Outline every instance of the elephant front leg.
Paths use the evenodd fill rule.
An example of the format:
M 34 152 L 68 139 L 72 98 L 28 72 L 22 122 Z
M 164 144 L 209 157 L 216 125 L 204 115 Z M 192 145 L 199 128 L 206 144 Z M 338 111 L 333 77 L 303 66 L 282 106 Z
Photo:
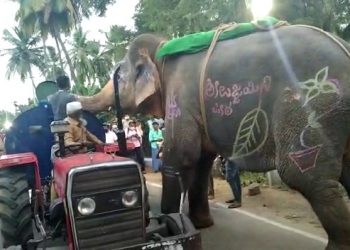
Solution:
M 197 130 L 187 122 L 183 122 L 178 125 L 181 126 L 185 126 L 176 129 L 176 137 L 171 133 L 166 133 L 164 145 L 164 162 L 162 170 L 162 184 L 163 188 L 162 190 L 161 209 L 162 213 L 175 213 L 179 211 L 181 192 L 179 174 L 184 188 L 186 192 L 191 185 L 195 175 L 196 164 L 200 156 L 200 137 Z M 172 131 L 173 127 L 167 128 L 166 131 Z
M 196 228 L 205 228 L 210 226 L 214 224 L 213 220 L 210 214 L 208 199 L 208 193 L 209 177 L 211 172 L 213 161 L 215 158 L 215 154 L 205 153 L 207 152 L 202 152 L 201 156 L 197 164 L 195 173 L 194 178 L 189 190 L 189 215 L 192 221 Z

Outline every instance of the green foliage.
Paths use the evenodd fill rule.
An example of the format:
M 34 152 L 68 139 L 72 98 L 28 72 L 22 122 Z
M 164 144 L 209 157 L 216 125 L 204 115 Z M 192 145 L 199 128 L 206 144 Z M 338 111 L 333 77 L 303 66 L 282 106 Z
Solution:
M 345 39 L 349 39 L 350 35 L 350 0 L 278 0 L 274 0 L 274 8 L 271 14 L 280 19 L 286 20 L 293 24 L 307 24 L 316 26 L 328 31 L 336 33 Z
M 20 4 L 20 7 L 15 18 L 18 20 L 21 27 L 27 34 L 32 34 L 38 30 L 45 41 L 49 33 L 55 40 L 62 69 L 64 67 L 61 55 L 61 48 L 65 56 L 66 61 L 70 70 L 71 76 L 74 82 L 78 82 L 74 69 L 73 64 L 64 43 L 61 38 L 61 33 L 68 35 L 70 34 L 73 28 L 80 24 L 82 17 L 89 17 L 94 13 L 102 16 L 106 11 L 108 5 L 114 3 L 116 0 L 34 0 L 36 1 L 28 0 L 18 0 Z M 48 61 L 50 59 L 44 58 Z
M 3 35 L 3 39 L 10 44 L 11 48 L 3 50 L 5 55 L 6 54 L 10 56 L 7 66 L 7 78 L 10 79 L 14 74 L 18 74 L 23 82 L 28 76 L 32 79 L 32 68 L 33 66 L 43 70 L 44 66 L 43 61 L 43 51 L 42 47 L 38 46 L 40 38 L 37 34 L 29 35 L 17 28 L 14 28 L 12 34 L 8 29 L 4 30 Z
M 109 32 L 105 33 L 106 40 L 105 49 L 104 53 L 108 54 L 114 64 L 115 64 L 123 58 L 126 52 L 126 47 L 129 43 L 134 37 L 135 37 L 136 33 L 129 30 L 124 26 L 120 26 L 115 25 L 111 26 Z
M 235 22 L 241 22 L 250 20 L 250 16 L 249 12 L 246 8 L 245 1 L 241 0 L 231 1 L 233 0 L 148 0 L 146 1 L 142 1 L 138 4 L 135 16 L 135 24 L 139 33 L 150 32 L 156 32 L 171 37 L 176 37 L 191 33 L 210 30 L 223 23 Z
M 245 172 L 241 172 L 240 174 L 241 182 L 243 186 L 247 186 L 253 183 L 257 183 L 264 184 L 266 185 L 268 181 L 266 175 L 263 173 L 259 173 Z
M 16 116 L 34 107 L 35 105 L 35 103 L 33 99 L 28 98 L 28 100 L 27 104 L 19 104 L 16 102 L 14 102 L 14 105 L 16 109 L 15 114 Z
M 107 10 L 107 7 L 115 3 L 115 0 L 71 0 L 72 4 L 74 8 L 80 19 L 83 17 L 88 18 L 93 14 L 95 14 L 99 16 L 104 16 Z
M 134 18 L 136 27 L 139 33 L 154 32 L 162 34 L 171 38 L 197 32 L 210 30 L 223 23 L 251 21 L 252 17 L 248 9 L 244 0 L 143 0 L 138 4 Z M 270 14 L 282 20 L 286 20 L 293 24 L 298 23 L 312 25 L 319 27 L 327 31 L 334 32 L 346 39 L 350 39 L 350 0 L 274 0 L 274 8 Z

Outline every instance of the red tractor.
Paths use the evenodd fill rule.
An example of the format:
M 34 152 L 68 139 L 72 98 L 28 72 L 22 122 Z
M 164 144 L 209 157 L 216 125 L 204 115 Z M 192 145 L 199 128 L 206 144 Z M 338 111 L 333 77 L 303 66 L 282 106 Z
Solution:
M 5 146 L 8 154 L 0 157 L 0 210 L 1 230 L 4 246 L 20 245 L 25 249 L 45 248 L 51 246 L 65 246 L 69 249 L 193 249 L 201 249 L 200 233 L 195 229 L 188 218 L 182 213 L 177 214 L 161 215 L 149 218 L 148 213 L 147 188 L 139 165 L 132 159 L 118 156 L 124 147 L 124 155 L 133 147 L 122 142 L 120 146 L 116 145 L 108 145 L 98 148 L 93 152 L 64 156 L 69 149 L 61 141 L 58 156 L 52 163 L 50 159 L 51 147 L 54 143 L 54 137 L 51 130 L 61 138 L 67 129 L 64 123 L 52 123 L 52 112 L 50 106 L 46 103 L 40 103 L 39 106 L 25 112 L 14 121 L 13 126 L 6 136 Z M 103 140 L 104 135 L 102 124 L 91 114 L 85 113 L 85 118 L 88 122 L 87 128 Z M 54 192 L 50 192 L 53 184 Z

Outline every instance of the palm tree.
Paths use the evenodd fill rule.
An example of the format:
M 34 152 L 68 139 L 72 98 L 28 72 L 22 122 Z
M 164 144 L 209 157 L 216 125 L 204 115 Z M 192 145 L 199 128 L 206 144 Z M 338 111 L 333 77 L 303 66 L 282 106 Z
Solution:
M 74 82 L 77 82 L 77 78 L 75 74 L 72 61 L 70 59 L 68 51 L 63 40 L 62 41 L 61 33 L 69 35 L 74 27 L 80 24 L 82 17 L 88 18 L 93 13 L 97 14 L 101 16 L 107 11 L 107 6 L 115 2 L 115 0 L 55 0 L 37 0 L 33 1 L 23 0 L 17 0 L 20 4 L 20 8 L 15 18 L 20 21 L 20 25 L 27 33 L 32 34 L 37 30 L 39 30 L 44 43 L 49 33 L 55 40 L 61 67 L 63 69 L 63 60 L 61 54 L 63 52 L 70 71 L 71 76 Z M 48 61 L 48 56 L 45 48 L 46 58 Z
M 69 34 L 77 21 L 76 13 L 71 0 L 42 0 L 30 1 L 20 0 L 20 8 L 17 13 L 16 18 L 19 22 L 23 30 L 28 34 L 32 34 L 39 30 L 44 42 L 46 40 L 49 33 L 55 40 L 61 68 L 64 68 L 61 50 L 62 50 L 69 68 L 73 81 L 76 81 L 76 78 L 72 63 L 69 57 L 68 51 L 61 37 L 61 33 Z M 46 51 L 46 59 L 48 62 L 48 56 Z
M 21 80 L 24 81 L 29 76 L 32 82 L 33 87 L 35 90 L 35 85 L 33 77 L 32 68 L 34 66 L 43 71 L 44 67 L 43 60 L 43 48 L 38 46 L 41 37 L 37 34 L 29 36 L 24 32 L 18 28 L 14 28 L 14 35 L 8 30 L 4 30 L 3 39 L 9 43 L 12 47 L 8 49 L 3 50 L 5 54 L 9 55 L 10 57 L 7 67 L 7 78 L 9 79 L 15 74 L 20 75 Z
M 79 83 L 85 83 L 87 79 L 90 86 L 93 82 L 94 68 L 92 62 L 92 55 L 97 53 L 95 52 L 99 50 L 99 45 L 94 42 L 87 39 L 87 33 L 83 32 L 81 28 L 77 28 L 79 29 L 73 34 L 72 48 L 69 53 L 72 60 L 73 66 L 76 71 Z
M 126 47 L 129 43 L 135 36 L 135 33 L 127 29 L 126 28 L 125 26 L 121 26 L 113 25 L 108 32 L 105 33 L 106 41 L 107 41 L 105 47 L 105 53 L 110 55 L 113 62 L 114 63 L 116 63 L 122 59 L 126 52 Z
M 100 88 L 109 78 L 109 71 L 112 67 L 112 61 L 107 53 L 101 52 L 101 48 L 100 43 L 95 41 L 91 41 L 87 39 L 87 33 L 80 28 L 73 34 L 72 48 L 70 51 L 70 56 L 72 60 L 78 79 L 78 83 L 76 88 L 74 89 L 77 93 L 90 95 L 96 92 L 97 88 L 96 84 L 97 80 L 100 84 Z M 86 81 L 89 85 L 83 85 Z

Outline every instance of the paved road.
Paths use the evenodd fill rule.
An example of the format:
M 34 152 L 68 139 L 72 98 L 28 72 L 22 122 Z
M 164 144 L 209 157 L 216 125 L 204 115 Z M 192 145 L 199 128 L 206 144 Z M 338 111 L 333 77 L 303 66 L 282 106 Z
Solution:
M 325 248 L 325 243 L 319 240 L 310 238 L 299 233 L 293 232 L 293 229 L 282 229 L 283 225 L 274 224 L 268 221 L 264 222 L 258 217 L 250 216 L 224 208 L 219 205 L 212 204 L 211 209 L 215 222 L 214 226 L 208 229 L 202 230 L 202 239 L 204 250 L 236 250 L 234 249 L 244 250 L 317 250 Z M 150 202 L 152 210 L 156 212 L 159 212 L 161 189 L 152 185 L 148 185 L 150 194 Z

